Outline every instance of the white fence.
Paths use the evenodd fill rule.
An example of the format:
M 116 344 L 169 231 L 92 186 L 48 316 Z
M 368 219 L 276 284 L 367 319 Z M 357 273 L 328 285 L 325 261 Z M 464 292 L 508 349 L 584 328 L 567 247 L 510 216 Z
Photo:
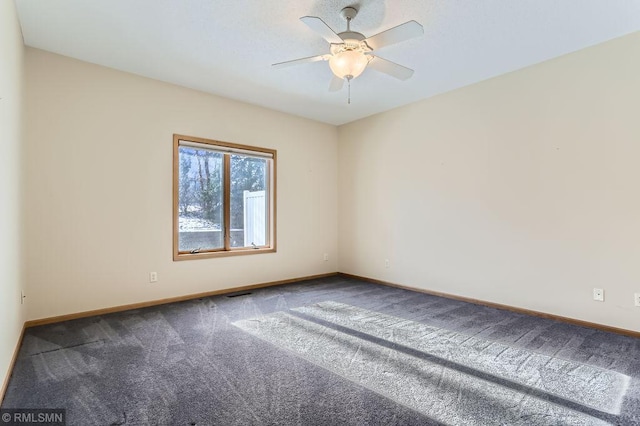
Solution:
M 249 247 L 255 244 L 257 246 L 264 246 L 266 243 L 266 191 L 244 191 L 243 195 L 244 215 L 244 246 Z

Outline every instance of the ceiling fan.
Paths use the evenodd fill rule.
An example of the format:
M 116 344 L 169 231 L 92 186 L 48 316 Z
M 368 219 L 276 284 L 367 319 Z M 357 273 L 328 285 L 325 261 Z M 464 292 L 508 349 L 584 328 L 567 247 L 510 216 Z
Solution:
M 344 7 L 339 14 L 348 22 L 346 31 L 336 34 L 320 17 L 306 16 L 299 19 L 329 43 L 331 53 L 272 64 L 276 69 L 304 63 L 323 61 L 328 61 L 334 76 L 329 86 L 329 91 L 337 91 L 343 88 L 344 80 L 347 80 L 350 89 L 350 81 L 358 76 L 368 67 L 401 80 L 406 80 L 412 76 L 414 71 L 411 69 L 372 54 L 375 50 L 423 35 L 424 31 L 422 25 L 412 20 L 367 38 L 362 33 L 351 31 L 351 21 L 356 17 L 358 10 L 353 7 Z

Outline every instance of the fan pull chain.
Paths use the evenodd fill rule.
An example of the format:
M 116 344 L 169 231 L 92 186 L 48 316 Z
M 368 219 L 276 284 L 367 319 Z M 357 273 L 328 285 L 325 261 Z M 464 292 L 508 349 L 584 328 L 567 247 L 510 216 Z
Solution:
M 348 104 L 352 103 L 351 102 L 351 79 L 347 79 L 348 83 Z

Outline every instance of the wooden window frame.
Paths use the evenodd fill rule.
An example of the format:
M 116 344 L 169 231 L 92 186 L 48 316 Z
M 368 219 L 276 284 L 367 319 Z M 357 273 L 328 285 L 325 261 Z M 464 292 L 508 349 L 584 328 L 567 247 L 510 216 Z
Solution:
M 272 149 L 245 145 L 183 135 L 173 134 L 173 260 L 178 261 L 242 255 L 247 255 L 276 252 L 276 183 L 277 151 Z M 179 251 L 179 168 L 180 164 L 179 151 L 182 141 L 210 146 L 216 150 L 224 152 L 223 161 L 224 172 L 223 181 L 223 205 L 224 235 L 222 248 L 199 252 Z M 244 151 L 248 153 L 266 154 L 271 156 L 271 161 L 267 162 L 268 193 L 267 224 L 268 244 L 257 248 L 237 247 L 231 247 L 230 214 L 231 183 L 230 179 L 231 163 L 230 158 L 232 153 L 237 153 Z

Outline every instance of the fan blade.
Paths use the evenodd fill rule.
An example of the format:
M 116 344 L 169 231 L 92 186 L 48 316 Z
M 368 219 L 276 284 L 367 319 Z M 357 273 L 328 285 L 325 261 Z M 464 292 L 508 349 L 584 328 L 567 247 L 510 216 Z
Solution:
M 300 17 L 301 21 L 322 37 L 328 42 L 332 44 L 339 44 L 344 42 L 323 20 L 317 17 L 310 16 Z
M 342 89 L 344 83 L 344 79 L 342 79 L 334 75 L 333 78 L 330 83 L 329 87 L 329 91 L 332 92 L 338 91 Z
M 424 32 L 422 25 L 415 21 L 409 21 L 405 23 L 379 33 L 364 40 L 364 41 L 371 49 L 375 50 L 413 38 L 422 36 Z
M 300 64 L 320 61 L 325 60 L 327 55 L 319 55 L 317 56 L 307 57 L 289 61 L 278 63 L 272 64 L 272 67 L 277 68 L 283 68 L 291 66 Z
M 401 80 L 406 80 L 410 78 L 413 74 L 414 70 L 403 66 L 388 60 L 376 56 L 370 55 L 374 58 L 369 62 L 368 67 L 372 68 L 377 71 L 384 73 Z

